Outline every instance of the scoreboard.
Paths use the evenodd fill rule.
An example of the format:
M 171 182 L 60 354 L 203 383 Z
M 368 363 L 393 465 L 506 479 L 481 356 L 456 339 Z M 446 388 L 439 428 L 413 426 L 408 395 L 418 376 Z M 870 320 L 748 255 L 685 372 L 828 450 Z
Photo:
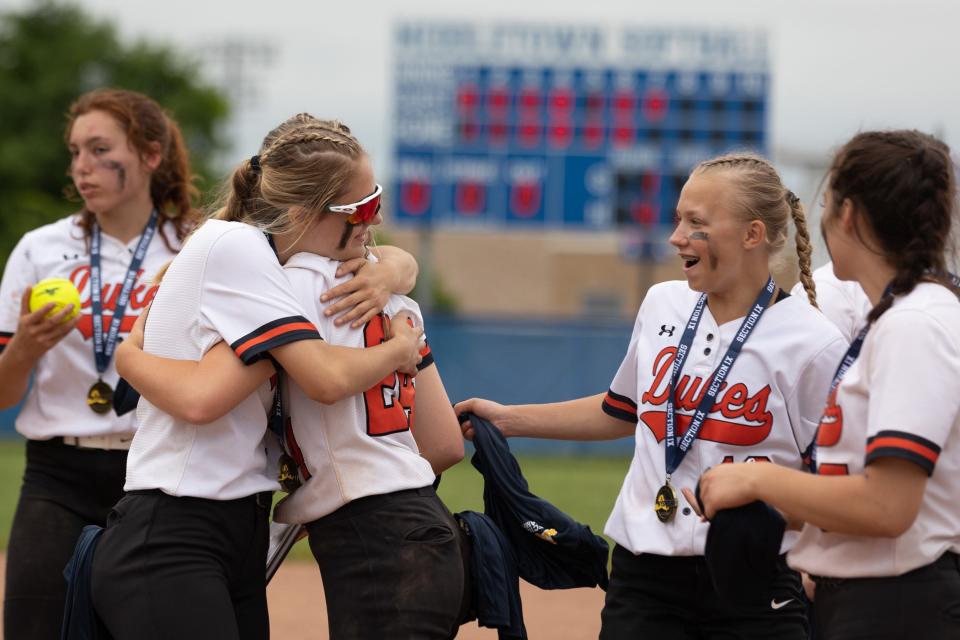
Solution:
M 763 33 L 575 26 L 418 22 L 399 24 L 394 33 L 395 97 L 395 142 L 393 208 L 396 222 L 408 224 L 547 227 L 585 230 L 670 223 L 680 189 L 692 167 L 700 161 L 735 148 L 765 152 L 769 80 L 766 39 Z

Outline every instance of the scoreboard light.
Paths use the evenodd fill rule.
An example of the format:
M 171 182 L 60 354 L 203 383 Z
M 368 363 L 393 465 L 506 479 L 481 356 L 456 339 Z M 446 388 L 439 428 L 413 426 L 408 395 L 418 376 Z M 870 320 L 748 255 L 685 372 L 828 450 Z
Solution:
M 644 94 L 643 105 L 643 115 L 647 121 L 658 123 L 664 120 L 667 114 L 668 108 L 668 95 L 663 89 L 650 89 Z
M 474 143 L 480 138 L 480 125 L 475 122 L 465 121 L 460 123 L 460 140 L 466 143 Z
M 613 144 L 618 147 L 626 147 L 633 144 L 635 136 L 635 129 L 631 126 L 618 126 L 613 128 Z
M 488 89 L 487 98 L 487 107 L 489 111 L 499 114 L 508 110 L 510 103 L 510 92 L 508 88 L 499 86 Z
M 480 100 L 480 92 L 478 87 L 473 84 L 463 84 L 459 89 L 457 96 L 457 104 L 461 111 L 465 111 L 469 112 L 474 110 L 479 104 Z
M 541 94 L 538 88 L 525 88 L 520 91 L 518 98 L 518 102 L 521 109 L 525 111 L 538 110 L 541 104 Z
M 551 125 L 549 129 L 549 138 L 551 146 L 555 148 L 560 148 L 568 146 L 571 142 L 573 137 L 573 128 L 570 124 L 564 123 Z
M 474 181 L 464 181 L 457 183 L 455 191 L 455 207 L 458 213 L 468 216 L 475 216 L 480 214 L 484 211 L 486 203 L 486 186 L 482 183 Z
M 519 218 L 530 218 L 536 215 L 540 209 L 542 196 L 542 189 L 540 181 L 517 181 L 512 184 L 510 190 L 510 212 L 515 216 Z
M 536 122 L 527 122 L 520 124 L 517 131 L 518 135 L 518 142 L 522 147 L 529 148 L 537 146 L 540 142 L 541 134 L 541 126 Z
M 636 106 L 637 100 L 636 95 L 633 91 L 627 90 L 619 90 L 614 94 L 613 101 L 613 106 L 615 111 L 615 115 L 619 117 L 631 116 Z
M 571 111 L 574 105 L 574 100 L 573 93 L 569 87 L 557 87 L 552 90 L 550 95 L 549 102 L 551 113 L 554 114 L 561 112 L 565 113 Z
M 400 205 L 402 213 L 413 216 L 421 216 L 427 212 L 430 207 L 431 201 L 431 187 L 429 182 L 418 180 L 409 180 L 401 183 L 400 188 Z
M 594 149 L 598 148 L 603 144 L 604 136 L 604 128 L 601 122 L 593 122 L 585 125 L 582 129 L 582 141 L 584 146 L 589 149 Z
M 509 125 L 505 122 L 495 122 L 490 124 L 488 129 L 490 143 L 497 146 L 501 146 L 507 144 L 509 135 Z

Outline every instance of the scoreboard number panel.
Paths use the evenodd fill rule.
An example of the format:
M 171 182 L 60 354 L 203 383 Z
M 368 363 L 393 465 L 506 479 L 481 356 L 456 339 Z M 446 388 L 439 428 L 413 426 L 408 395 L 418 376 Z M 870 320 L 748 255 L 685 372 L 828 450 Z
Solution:
M 766 151 L 769 82 L 766 36 L 756 32 L 669 30 L 625 27 L 619 30 L 585 26 L 407 22 L 395 29 L 395 206 L 397 223 L 413 224 L 541 226 L 584 230 L 671 224 L 678 194 L 691 168 L 700 161 L 730 150 Z

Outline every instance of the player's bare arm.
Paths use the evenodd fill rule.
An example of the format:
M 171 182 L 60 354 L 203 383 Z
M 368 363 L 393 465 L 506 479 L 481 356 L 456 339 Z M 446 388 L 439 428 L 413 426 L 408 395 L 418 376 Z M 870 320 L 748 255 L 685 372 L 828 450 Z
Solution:
M 28 388 L 30 374 L 40 357 L 64 338 L 76 325 L 78 318 L 67 320 L 73 308 L 72 304 L 68 305 L 47 319 L 46 315 L 55 307 L 55 303 L 49 303 L 33 312 L 29 310 L 31 288 L 27 287 L 21 299 L 21 313 L 16 331 L 0 356 L 0 408 L 8 408 L 15 405 L 22 399 Z
M 707 517 L 711 517 L 720 509 L 735 507 L 759 499 L 788 514 L 789 519 L 801 520 L 828 531 L 851 535 L 885 537 L 899 537 L 912 525 L 918 514 L 927 481 L 926 472 L 915 463 L 890 457 L 877 460 L 867 466 L 863 475 L 836 476 L 816 475 L 771 464 L 725 464 L 714 467 L 701 477 L 701 493 Z
M 420 361 L 420 340 L 423 333 L 422 327 L 412 327 L 406 322 L 397 321 L 401 314 L 391 324 L 391 336 L 385 343 L 376 346 L 361 349 L 333 346 L 321 340 L 308 340 L 295 342 L 272 349 L 271 353 L 311 399 L 326 404 L 332 404 L 342 399 L 362 392 L 372 387 L 389 374 L 396 371 L 416 375 L 416 366 Z
M 117 371 L 145 398 L 160 409 L 178 419 L 197 425 L 207 424 L 223 416 L 253 392 L 275 372 L 272 365 L 267 359 L 246 367 L 225 342 L 220 342 L 208 351 L 200 361 L 167 359 L 144 352 L 135 341 L 127 339 L 119 346 L 116 353 Z
M 435 364 L 424 368 L 416 378 L 416 427 L 412 432 L 421 455 L 429 461 L 435 474 L 439 474 L 462 460 L 464 453 L 464 445 L 457 420 L 438 370 Z
M 635 425 L 608 415 L 601 409 L 605 394 L 601 394 L 558 403 L 521 405 L 504 405 L 487 400 L 474 398 L 459 403 L 454 407 L 457 415 L 470 412 L 492 422 L 508 437 L 518 436 L 551 439 L 588 441 L 617 439 L 635 434 Z M 462 426 L 464 437 L 472 440 L 473 426 L 467 421 Z
M 362 326 L 382 310 L 393 293 L 405 294 L 410 292 L 415 285 L 418 268 L 416 261 L 410 253 L 398 248 L 386 246 L 371 249 L 372 253 L 378 258 L 379 262 L 372 262 L 363 257 L 344 261 L 338 269 L 336 275 L 340 277 L 352 272 L 355 277 L 321 295 L 321 302 L 334 301 L 325 311 L 326 316 L 342 314 L 334 320 L 338 326 L 350 322 L 354 328 Z

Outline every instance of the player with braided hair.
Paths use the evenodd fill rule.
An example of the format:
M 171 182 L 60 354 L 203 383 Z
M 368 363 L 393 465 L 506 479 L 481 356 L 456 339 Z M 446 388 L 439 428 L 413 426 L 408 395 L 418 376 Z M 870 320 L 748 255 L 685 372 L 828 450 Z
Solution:
M 317 213 L 347 189 L 357 168 L 367 162 L 361 148 L 342 131 L 291 132 L 278 137 L 259 155 L 240 163 L 224 191 L 224 206 L 190 237 L 165 273 L 142 331 L 142 352 L 134 335 L 118 351 L 118 370 L 143 397 L 138 408 L 138 431 L 131 446 L 126 475 L 125 496 L 114 506 L 92 564 L 92 597 L 96 610 L 114 638 L 267 638 L 269 633 L 264 587 L 271 493 L 279 488 L 267 425 L 275 394 L 268 381 L 279 368 L 312 400 L 329 403 L 360 393 L 397 371 L 416 375 L 422 330 L 397 320 L 380 344 L 361 350 L 327 344 L 293 291 L 281 265 L 293 255 L 312 246 Z M 209 394 L 217 375 L 239 369 L 242 382 L 230 388 L 230 394 Z M 172 358 L 181 368 L 171 376 L 160 364 Z M 212 376 L 205 367 L 212 362 L 220 366 Z M 172 384 L 176 385 L 172 397 L 162 394 Z M 409 290 L 413 279 L 396 281 Z M 357 229 L 365 233 L 366 217 Z
M 809 304 L 780 290 L 770 275 L 770 260 L 786 243 L 791 218 L 797 228 L 797 255 L 810 303 L 816 300 L 809 264 L 810 247 L 802 206 L 766 159 L 741 153 L 706 161 L 694 168 L 677 202 L 676 227 L 669 241 L 684 264 L 686 281 L 666 282 L 651 287 L 640 306 L 628 351 L 606 394 L 548 405 L 505 406 L 475 398 L 456 405 L 457 413 L 472 412 L 494 422 L 505 435 L 580 440 L 600 440 L 635 436 L 635 455 L 604 532 L 616 542 L 600 635 L 601 639 L 686 637 L 696 634 L 806 639 L 806 612 L 798 574 L 788 568 L 781 556 L 770 590 L 747 602 L 729 603 L 712 583 L 704 557 L 707 524 L 700 522 L 676 487 L 692 487 L 705 469 L 724 462 L 771 461 L 798 470 L 804 466 L 803 454 L 811 444 L 831 371 L 846 345 L 836 328 Z M 793 545 L 796 533 L 784 541 L 783 552 Z M 471 438 L 471 425 L 465 423 L 464 434 Z
M 955 215 L 955 173 L 946 144 L 915 130 L 859 133 L 838 151 L 829 169 L 823 232 L 838 279 L 858 282 L 874 306 L 836 371 L 816 439 L 816 474 L 801 473 L 775 465 L 729 465 L 706 472 L 700 484 L 706 514 L 760 498 L 804 524 L 801 538 L 789 554 L 790 565 L 812 574 L 817 584 L 816 622 L 824 638 L 835 640 L 858 638 L 885 639 L 916 637 L 935 640 L 960 637 L 960 512 L 955 479 L 960 471 L 960 311 L 958 281 L 947 273 L 945 256 Z

